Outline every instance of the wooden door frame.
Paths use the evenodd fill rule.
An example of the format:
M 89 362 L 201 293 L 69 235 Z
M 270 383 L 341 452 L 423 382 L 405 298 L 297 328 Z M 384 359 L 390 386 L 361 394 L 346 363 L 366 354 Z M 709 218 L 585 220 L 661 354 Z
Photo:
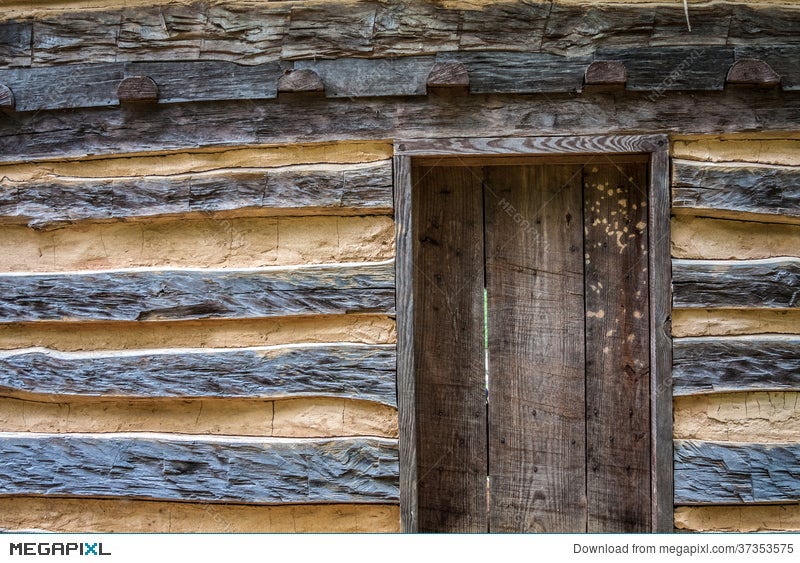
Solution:
M 544 156 L 648 154 L 650 158 L 648 195 L 649 203 L 649 266 L 651 451 L 651 512 L 652 532 L 673 532 L 673 430 L 671 365 L 672 347 L 670 321 L 671 309 L 670 210 L 669 175 L 669 144 L 667 135 L 596 135 L 592 136 L 493 138 L 398 139 L 394 144 L 394 192 L 396 232 L 397 344 L 398 348 L 397 389 L 399 428 L 401 529 L 405 532 L 417 532 L 417 441 L 415 411 L 414 358 L 414 286 L 412 199 L 412 159 L 427 157 L 473 157 Z

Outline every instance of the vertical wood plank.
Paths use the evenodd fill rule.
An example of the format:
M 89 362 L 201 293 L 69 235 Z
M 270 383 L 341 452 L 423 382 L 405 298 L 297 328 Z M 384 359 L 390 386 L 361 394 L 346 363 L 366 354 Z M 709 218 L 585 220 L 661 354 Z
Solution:
M 494 532 L 538 531 L 547 532 L 577 532 L 586 530 L 584 419 L 584 329 L 581 167 L 577 165 L 487 166 L 485 188 L 487 286 L 489 317 L 489 388 L 490 530 Z
M 586 411 L 588 532 L 644 532 L 650 529 L 651 512 L 650 495 L 649 312 L 648 290 L 647 169 L 644 164 L 616 164 L 598 157 L 584 167 L 585 287 L 586 323 Z
M 482 201 L 480 169 L 465 167 L 420 167 L 413 167 L 413 215 L 415 239 L 415 263 L 414 282 L 415 312 L 414 357 L 416 388 L 418 444 L 417 453 L 418 531 L 479 532 L 486 531 L 486 406 L 484 379 L 483 330 L 483 264 Z
M 412 212 L 412 188 L 411 157 L 395 156 L 393 160 L 394 196 L 396 219 L 396 259 L 397 361 L 397 395 L 399 432 L 400 496 L 401 531 L 411 533 L 417 532 L 417 439 L 415 410 L 416 406 L 414 375 L 414 297 L 413 288 L 414 270 Z

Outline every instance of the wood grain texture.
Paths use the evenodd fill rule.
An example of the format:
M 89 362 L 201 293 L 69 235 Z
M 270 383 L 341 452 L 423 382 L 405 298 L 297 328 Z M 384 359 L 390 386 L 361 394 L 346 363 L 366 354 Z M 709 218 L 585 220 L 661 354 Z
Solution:
M 412 169 L 414 254 L 414 361 L 416 390 L 418 532 L 484 532 L 488 530 L 486 503 L 487 447 L 486 394 L 483 337 L 483 258 L 482 176 L 479 168 L 417 166 Z
M 797 502 L 800 498 L 800 445 L 795 443 L 787 444 L 764 444 L 711 442 L 687 440 L 675 440 L 675 503 L 679 505 L 718 504 L 740 504 Z
M 385 212 L 392 209 L 391 165 L 389 160 L 362 165 L 295 166 L 241 170 L 225 170 L 208 173 L 136 178 L 83 179 L 54 177 L 50 179 L 19 182 L 0 180 L 0 214 L 5 220 L 26 221 L 29 226 L 40 228 L 53 223 L 73 221 L 122 219 L 191 213 L 208 213 L 259 210 L 263 215 L 292 210 L 302 215 L 307 208 L 344 209 L 358 209 L 364 212 Z
M 673 305 L 677 308 L 796 308 L 800 306 L 800 258 L 776 258 L 774 259 L 733 261 L 721 260 L 673 260 Z
M 310 69 L 300 69 L 296 70 L 286 70 L 280 78 L 278 82 L 277 90 L 281 93 L 299 93 L 324 92 L 324 83 L 318 74 L 314 71 Z
M 217 148 L 270 143 L 283 144 L 333 141 L 417 138 L 470 137 L 478 131 L 490 131 L 496 136 L 640 134 L 650 132 L 687 134 L 785 130 L 800 126 L 800 92 L 739 91 L 665 93 L 655 101 L 639 91 L 577 96 L 557 94 L 523 96 L 511 95 L 470 95 L 455 100 L 439 96 L 405 98 L 307 99 L 303 103 L 259 100 L 192 104 L 158 104 L 155 108 L 130 120 L 125 109 L 101 108 L 59 112 L 20 113 L 0 117 L 0 162 L 28 161 L 46 158 L 55 159 L 145 151 L 171 151 L 198 147 Z
M 756 390 L 765 391 L 800 390 L 800 336 L 762 336 L 758 337 L 708 337 L 675 339 L 673 343 L 673 389 L 675 395 L 683 395 Z
M 120 103 L 155 102 L 158 100 L 159 94 L 158 86 L 152 78 L 145 76 L 127 77 L 121 81 L 117 89 L 117 96 Z
M 497 137 L 431 138 L 412 138 L 399 140 L 396 144 L 396 152 L 403 155 L 414 156 L 430 156 L 434 157 L 448 155 L 471 156 L 497 156 L 521 154 L 530 155 L 611 153 L 646 152 L 666 146 L 667 137 L 662 135 L 598 135 L 592 136 L 522 137 L 501 138 Z
M 191 437 L 179 438 L 173 435 L 97 434 L 54 435 L 21 433 L 0 435 L 0 445 L 4 453 L 0 466 L 0 495 L 43 495 L 196 501 L 261 503 L 392 502 L 398 499 L 398 466 L 395 440 L 372 438 L 311 439 L 299 440 Z
M 781 44 L 771 44 L 762 41 L 762 44 L 755 44 L 751 43 L 738 45 L 735 49 L 737 59 L 758 59 L 769 65 L 780 80 L 781 87 L 786 90 L 800 90 L 800 66 L 797 65 L 797 61 L 800 56 L 800 45 L 795 41 L 786 41 Z
M 311 6 L 298 2 L 256 4 L 239 1 L 223 5 L 203 1 L 155 6 L 110 7 L 103 11 L 79 9 L 1 22 L 0 35 L 4 48 L 0 53 L 0 64 L 7 66 L 52 65 L 79 62 L 88 58 L 101 61 L 184 60 L 224 60 L 250 65 L 283 59 L 402 56 L 421 55 L 457 50 L 499 50 L 554 53 L 588 53 L 598 48 L 635 45 L 647 46 L 795 44 L 799 31 L 796 5 L 711 4 L 691 6 L 692 32 L 687 30 L 682 6 L 670 3 L 656 6 L 583 3 L 553 4 L 545 0 L 530 2 L 515 0 L 501 3 L 436 4 L 422 3 L 395 4 L 371 1 L 358 3 L 334 2 Z
M 602 86 L 611 87 L 624 88 L 627 81 L 627 71 L 624 63 L 617 61 L 598 61 L 596 60 L 587 67 L 584 77 L 584 87 L 598 87 Z
M 586 491 L 588 503 L 587 532 L 643 532 L 651 530 L 651 478 L 649 296 L 648 208 L 647 165 L 593 162 L 584 166 L 583 183 L 585 332 L 586 336 Z
M 696 212 L 707 210 L 722 210 L 734 212 L 800 217 L 800 167 L 780 167 L 776 166 L 711 164 L 677 160 L 673 164 L 673 206 L 677 208 L 690 208 Z
M 7 393 L 19 392 L 65 396 L 175 398 L 183 397 L 192 398 L 282 398 L 306 396 L 338 397 L 373 401 L 395 406 L 395 346 L 340 345 L 278 347 L 222 350 L 216 349 L 182 351 L 164 350 L 124 353 L 70 353 L 33 349 L 0 353 L 0 389 Z
M 328 60 L 299 60 L 294 62 L 294 68 L 312 70 L 318 74 L 325 84 L 326 97 L 358 97 L 416 95 L 425 95 L 427 77 L 434 65 L 434 57 L 401 57 L 399 58 L 376 59 L 341 58 Z
M 456 62 L 437 62 L 431 70 L 427 78 L 426 83 L 428 88 L 469 88 L 469 76 L 466 68 L 462 63 Z
M 374 263 L 373 264 L 243 270 L 216 270 L 128 271 L 72 274 L 0 275 L 0 322 L 13 322 L 55 320 L 179 320 L 209 318 L 248 318 L 327 313 L 354 313 L 358 312 L 389 313 L 394 312 L 394 263 Z
M 64 533 L 339 533 L 371 533 L 399 531 L 399 506 L 391 504 L 305 504 L 263 506 L 238 504 L 170 502 L 126 499 L 79 499 L 36 497 L 0 496 L 0 528 L 4 531 L 27 531 L 34 530 Z
M 581 165 L 486 167 L 485 194 L 488 315 L 489 393 L 489 530 L 495 532 L 585 532 L 587 524 L 583 264 Z
M 763 86 L 776 86 L 780 84 L 780 78 L 770 66 L 760 59 L 738 59 L 730 68 L 726 77 L 726 83 L 731 84 L 739 84 Z
M 14 110 L 16 106 L 15 98 L 12 90 L 8 86 L 4 84 L 0 84 L 0 109 L 5 110 Z

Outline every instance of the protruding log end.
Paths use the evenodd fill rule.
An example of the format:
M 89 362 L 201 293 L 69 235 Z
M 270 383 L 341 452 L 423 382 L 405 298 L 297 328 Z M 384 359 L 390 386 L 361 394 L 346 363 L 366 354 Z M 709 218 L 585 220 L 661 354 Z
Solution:
M 277 90 L 279 94 L 324 94 L 324 84 L 320 76 L 314 70 L 308 69 L 290 69 L 285 71 L 278 81 Z
M 428 90 L 442 90 L 467 92 L 469 88 L 469 76 L 465 66 L 461 63 L 457 62 L 439 62 L 434 65 L 427 78 L 426 83 Z
M 586 68 L 584 79 L 584 85 L 586 89 L 594 91 L 624 89 L 627 81 L 627 71 L 625 66 L 622 62 L 616 61 L 595 61 Z
M 159 93 L 158 87 L 154 80 L 146 76 L 137 76 L 123 79 L 119 86 L 117 91 L 118 97 L 120 103 L 152 103 L 158 101 Z
M 780 76 L 764 61 L 757 59 L 739 59 L 729 69 L 726 79 L 726 84 L 745 85 L 769 87 L 779 86 L 781 82 Z
M 15 108 L 15 100 L 14 95 L 11 89 L 7 85 L 0 84 L 0 110 L 5 111 L 13 111 Z

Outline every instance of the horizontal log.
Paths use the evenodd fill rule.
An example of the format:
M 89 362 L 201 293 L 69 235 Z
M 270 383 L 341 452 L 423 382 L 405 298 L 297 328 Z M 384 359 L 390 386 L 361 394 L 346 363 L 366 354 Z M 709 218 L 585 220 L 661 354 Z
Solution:
M 203 399 L 118 399 L 75 397 L 42 397 L 28 394 L 26 398 L 0 397 L 0 427 L 5 432 L 87 433 L 133 432 L 152 432 L 203 435 L 223 435 L 273 437 L 303 437 L 372 436 L 394 438 L 398 436 L 397 410 L 393 407 L 366 401 L 314 397 L 276 400 L 207 398 Z
M 800 336 L 785 336 L 749 337 L 706 337 L 673 339 L 673 393 L 678 396 L 683 395 L 743 391 L 761 391 L 800 390 Z
M 330 533 L 396 533 L 400 531 L 399 507 L 395 504 L 364 504 L 266 505 L 215 504 L 121 499 L 77 499 L 7 496 L 0 498 L 0 530 L 11 532 L 37 530 L 61 533 Z
M 403 57 L 401 58 L 375 59 L 341 58 L 342 59 L 299 60 L 292 63 L 295 69 L 312 70 L 320 76 L 325 86 L 326 97 L 361 97 L 411 95 L 424 95 L 426 91 L 426 80 L 435 62 L 434 57 Z
M 323 5 L 292 2 L 255 4 L 243 1 L 220 4 L 209 2 L 107 8 L 103 11 L 75 9 L 61 13 L 40 15 L 36 20 L 19 19 L 0 22 L 0 66 L 53 65 L 85 61 L 224 60 L 250 65 L 285 59 L 411 56 L 458 50 L 506 50 L 510 51 L 585 54 L 599 48 L 636 45 L 649 46 L 794 44 L 800 32 L 797 6 L 787 5 L 715 4 L 691 6 L 692 32 L 688 31 L 682 5 L 598 5 L 594 3 L 551 4 L 548 0 L 533 1 L 513 0 L 501 3 L 477 3 L 459 4 L 358 2 L 328 2 Z
M 362 165 L 294 166 L 268 169 L 225 170 L 208 173 L 136 178 L 82 179 L 53 177 L 52 179 L 21 182 L 0 180 L 0 216 L 6 220 L 25 221 L 31 227 L 40 228 L 53 223 L 86 220 L 105 220 L 191 213 L 211 213 L 231 211 L 258 210 L 262 214 L 274 214 L 291 210 L 303 215 L 310 209 L 357 209 L 364 212 L 385 212 L 392 209 L 392 181 L 390 160 Z
M 692 308 L 800 308 L 800 258 L 777 258 L 773 259 L 738 261 L 716 260 L 673 260 L 673 306 L 677 308 L 687 307 Z
M 40 349 L 0 352 L 0 391 L 8 393 L 27 393 L 69 396 L 163 398 L 283 398 L 315 396 L 365 400 L 396 406 L 395 375 L 396 354 L 394 345 L 339 344 L 335 345 L 303 345 L 238 349 L 214 349 L 179 351 L 156 350 L 108 353 L 71 353 Z
M 675 511 L 675 527 L 680 531 L 715 532 L 773 532 L 800 531 L 800 504 L 781 505 L 714 506 L 689 506 L 677 507 Z
M 40 495 L 222 502 L 264 503 L 321 503 L 344 502 L 384 503 L 398 501 L 398 461 L 396 440 L 372 438 L 310 439 L 266 439 L 161 435 L 138 436 L 134 434 L 77 434 L 69 435 L 10 433 L 0 435 L 0 495 Z
M 473 137 L 490 131 L 495 136 L 519 136 L 664 133 L 677 132 L 688 134 L 783 130 L 800 127 L 800 93 L 738 89 L 720 92 L 666 93 L 652 101 L 646 93 L 625 91 L 613 93 L 575 96 L 549 93 L 537 95 L 474 95 L 458 97 L 434 96 L 403 98 L 319 99 L 178 104 L 159 104 L 133 118 L 125 109 L 99 108 L 60 112 L 17 113 L 9 116 L 0 115 L 0 162 L 25 161 L 140 152 L 251 145 L 407 138 Z
M 800 67 L 797 63 L 800 58 L 800 45 L 796 44 L 768 44 L 756 45 L 752 44 L 736 46 L 735 50 L 737 59 L 758 59 L 769 65 L 780 78 L 782 88 L 786 90 L 800 90 Z
M 72 274 L 0 275 L 0 322 L 14 322 L 56 320 L 178 320 L 212 318 L 250 318 L 327 313 L 394 312 L 394 263 L 388 262 L 371 264 L 241 270 L 168 270 L 122 271 Z
M 675 467 L 675 503 L 691 505 L 704 504 L 740 504 L 794 502 L 800 501 L 800 444 L 762 444 L 676 440 L 674 445 Z
M 800 219 L 800 167 L 770 166 L 765 165 L 715 164 L 676 160 L 673 164 L 673 208 L 686 208 L 698 211 L 706 210 L 786 216 Z
M 773 392 L 747 392 L 722 393 L 674 397 L 673 402 L 674 438 L 685 439 L 738 442 L 781 443 L 796 441 L 800 433 L 800 392 L 795 391 Z

